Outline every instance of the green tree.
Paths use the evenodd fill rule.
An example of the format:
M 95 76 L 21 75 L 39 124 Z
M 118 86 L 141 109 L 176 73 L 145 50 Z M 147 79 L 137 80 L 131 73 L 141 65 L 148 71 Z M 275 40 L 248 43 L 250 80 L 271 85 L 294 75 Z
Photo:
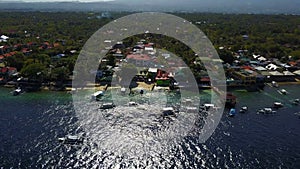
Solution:
M 111 54 L 109 54 L 106 56 L 108 60 L 107 65 L 114 66 L 115 66 L 116 61 L 114 60 L 116 60 L 114 56 Z
M 69 75 L 69 71 L 68 68 L 64 67 L 59 67 L 52 69 L 51 74 L 51 78 L 56 81 L 60 81 L 63 82 L 67 79 Z
M 39 62 L 40 63 L 44 65 L 48 65 L 50 63 L 50 59 L 49 55 L 45 54 L 38 54 L 36 57 L 36 58 Z
M 297 60 L 300 59 L 300 50 L 295 50 L 297 51 L 293 51 L 289 54 L 291 55 L 293 60 Z
M 42 80 L 43 76 L 46 74 L 46 70 L 47 70 L 45 66 L 39 63 L 34 63 L 30 64 L 26 66 L 22 69 L 20 73 L 22 73 L 20 74 L 31 79 L 40 80 Z
M 218 50 L 218 52 L 220 59 L 222 59 L 225 63 L 229 63 L 229 64 L 233 63 L 234 59 L 232 52 L 231 52 L 227 50 Z

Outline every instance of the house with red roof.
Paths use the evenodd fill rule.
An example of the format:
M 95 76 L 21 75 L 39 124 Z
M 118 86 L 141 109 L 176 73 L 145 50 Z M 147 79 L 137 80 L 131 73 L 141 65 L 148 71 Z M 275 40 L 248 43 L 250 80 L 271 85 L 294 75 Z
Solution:
M 10 57 L 15 55 L 17 52 L 8 52 L 10 53 L 3 54 L 4 58 L 6 57 Z
M 16 44 L 13 46 L 13 50 L 21 51 L 20 50 L 22 49 L 23 45 L 21 44 Z
M 46 41 L 43 43 L 42 44 L 39 48 L 40 49 L 51 49 L 52 47 L 50 43 Z
M 32 52 L 32 50 L 28 48 L 24 48 L 20 51 L 24 54 L 27 55 Z
M 6 75 L 10 76 L 16 73 L 17 73 L 17 69 L 14 67 L 4 67 L 0 68 L 0 74 L 2 75 Z
M 159 69 L 157 71 L 157 75 L 155 79 L 156 81 L 156 85 L 159 86 L 169 86 L 170 84 L 170 80 L 169 73 L 163 70 Z

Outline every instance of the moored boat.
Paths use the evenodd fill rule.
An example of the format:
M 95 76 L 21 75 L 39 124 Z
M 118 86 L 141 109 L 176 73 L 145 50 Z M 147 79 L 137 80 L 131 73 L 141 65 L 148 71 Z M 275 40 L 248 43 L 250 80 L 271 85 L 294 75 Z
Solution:
M 20 95 L 23 91 L 20 87 L 18 88 L 13 91 L 13 96 L 15 96 Z
M 274 87 L 278 88 L 279 86 L 277 82 L 273 81 L 271 82 L 273 83 L 271 83 L 273 87 Z
M 135 106 L 139 105 L 135 102 L 132 101 L 127 104 L 130 106 Z
M 247 106 L 243 106 L 243 108 L 242 106 L 239 112 L 241 113 L 244 113 L 248 111 L 248 107 Z
M 259 109 L 257 112 L 257 114 L 272 114 L 277 112 L 271 109 L 273 108 L 262 108 L 264 109 Z
M 121 94 L 125 94 L 126 92 L 126 88 L 122 87 L 120 90 Z
M 284 95 L 288 94 L 286 93 L 288 92 L 284 89 L 282 89 L 278 92 Z
M 293 102 L 294 105 L 298 105 L 300 103 L 300 99 L 294 99 Z
M 200 111 L 207 111 L 212 110 L 217 108 L 214 106 L 216 105 L 207 103 L 200 106 Z
M 93 95 L 92 93 L 91 99 L 94 100 L 98 101 L 104 94 L 104 92 L 102 91 L 99 91 L 95 92 Z
M 116 107 L 114 103 L 110 102 L 106 103 L 102 103 L 100 107 L 100 109 L 110 109 Z
M 82 137 L 75 135 L 68 135 L 64 137 L 58 138 L 58 141 L 64 144 L 82 144 L 84 139 Z
M 281 102 L 274 102 L 274 103 L 273 107 L 276 108 L 280 108 L 284 106 Z
M 230 117 L 234 117 L 236 114 L 236 109 L 232 108 L 231 108 L 228 115 Z
M 173 107 L 165 107 L 167 108 L 163 108 L 162 113 L 163 117 L 170 116 L 175 116 L 175 112 Z

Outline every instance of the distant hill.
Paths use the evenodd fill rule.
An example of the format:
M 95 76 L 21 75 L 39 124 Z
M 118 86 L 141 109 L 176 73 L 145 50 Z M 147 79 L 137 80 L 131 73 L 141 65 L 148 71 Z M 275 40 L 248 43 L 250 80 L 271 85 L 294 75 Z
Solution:
M 145 1 L 139 0 L 118 0 L 107 2 L 90 2 L 88 3 L 74 2 L 24 2 L 20 1 L 8 2 L 0 1 L 0 10 L 3 11 L 154 11 L 173 12 L 177 11 L 194 12 L 206 12 L 229 13 L 249 13 L 280 14 L 300 14 L 300 0 L 213 0 L 215 1 L 207 0 L 149 0 Z

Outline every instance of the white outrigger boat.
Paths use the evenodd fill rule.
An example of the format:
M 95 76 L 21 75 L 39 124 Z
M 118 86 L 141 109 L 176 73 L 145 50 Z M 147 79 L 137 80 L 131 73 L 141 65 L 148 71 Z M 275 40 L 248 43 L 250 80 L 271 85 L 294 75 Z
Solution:
M 279 93 L 285 95 L 289 93 L 284 89 L 282 89 L 278 91 Z
M 165 107 L 167 108 L 163 108 L 162 113 L 162 114 L 164 117 L 169 116 L 175 116 L 175 112 L 173 107 Z
M 120 89 L 120 92 L 123 96 L 126 92 L 126 88 L 123 87 Z
M 204 105 L 200 106 L 200 111 L 207 111 L 215 109 L 214 110 L 218 109 L 218 107 L 217 107 L 213 104 L 202 104 Z
M 262 108 L 264 109 L 259 109 L 257 112 L 257 114 L 273 114 L 277 112 L 271 109 L 273 108 Z
M 15 96 L 22 94 L 20 93 L 23 93 L 23 91 L 20 87 L 16 89 L 12 92 L 14 97 Z
M 115 107 L 116 107 L 114 103 L 110 102 L 106 102 L 108 103 L 102 103 L 100 107 L 100 109 L 111 109 Z
M 99 91 L 95 92 L 93 95 L 92 93 L 91 99 L 94 100 L 98 101 L 104 94 L 104 92 L 102 91 Z
M 300 103 L 300 99 L 294 99 L 292 103 L 295 105 L 298 105 Z
M 130 106 L 137 106 L 139 104 L 137 103 L 132 101 L 127 104 Z
M 248 107 L 247 106 L 243 106 L 243 108 L 242 106 L 239 112 L 241 113 L 244 113 L 248 111 Z
M 281 102 L 274 102 L 274 103 L 273 107 L 276 108 L 280 108 L 284 106 Z
M 278 88 L 279 86 L 277 82 L 273 81 L 271 83 L 273 87 L 274 87 Z
M 76 135 L 67 135 L 67 136 L 59 138 L 58 137 L 58 141 L 64 144 L 79 144 L 83 143 L 84 138 L 83 140 L 83 138 Z

